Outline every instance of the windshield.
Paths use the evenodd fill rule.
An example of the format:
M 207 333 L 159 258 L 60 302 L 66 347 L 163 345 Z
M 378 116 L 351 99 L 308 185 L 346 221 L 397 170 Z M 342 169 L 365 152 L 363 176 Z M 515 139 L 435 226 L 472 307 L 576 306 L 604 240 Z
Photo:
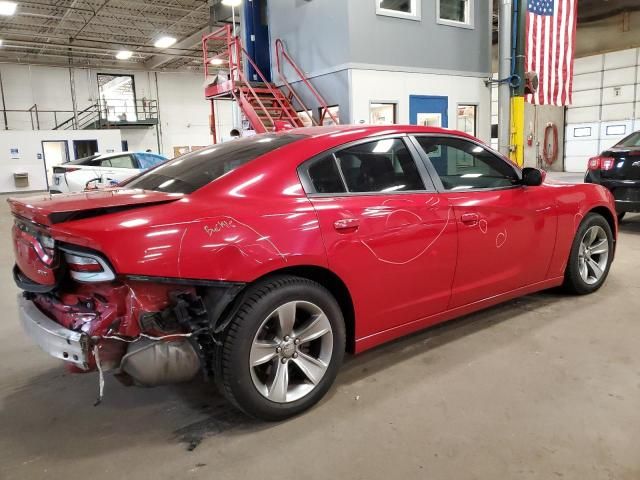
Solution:
M 232 171 L 248 162 L 276 149 L 305 137 L 297 134 L 263 134 L 218 144 L 193 152 L 181 156 L 167 162 L 123 184 L 128 188 L 135 188 L 172 193 L 180 193 L 189 194 L 227 173 Z
M 635 147 L 640 147 L 640 131 L 639 131 L 630 135 L 614 146 L 617 147 L 628 147 L 626 148 Z

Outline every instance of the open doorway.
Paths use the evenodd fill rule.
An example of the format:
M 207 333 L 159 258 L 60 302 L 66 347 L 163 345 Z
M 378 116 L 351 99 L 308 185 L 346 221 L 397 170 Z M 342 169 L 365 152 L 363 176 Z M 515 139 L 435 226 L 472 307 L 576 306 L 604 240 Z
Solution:
M 50 179 L 53 173 L 53 167 L 65 163 L 69 161 L 69 153 L 67 141 L 57 141 L 45 140 L 41 142 L 46 175 L 47 187 L 48 188 L 50 184 Z
M 98 74 L 98 82 L 100 114 L 101 119 L 111 122 L 133 122 L 137 121 L 135 89 L 134 79 L 132 75 Z
M 98 144 L 97 140 L 74 140 L 73 144 L 75 159 L 78 159 L 86 157 L 91 156 L 98 152 Z

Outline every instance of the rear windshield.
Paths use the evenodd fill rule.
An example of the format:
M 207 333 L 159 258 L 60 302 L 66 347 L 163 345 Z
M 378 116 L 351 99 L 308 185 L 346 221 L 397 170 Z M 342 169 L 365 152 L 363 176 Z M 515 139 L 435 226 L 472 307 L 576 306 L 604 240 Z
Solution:
M 99 157 L 101 155 L 97 154 L 95 154 L 90 156 L 81 158 L 67 162 L 66 163 L 72 165 L 70 164 L 77 165 L 87 165 L 91 163 L 91 161 Z
M 264 134 L 236 140 L 232 140 L 183 155 L 167 162 L 123 184 L 127 187 L 173 193 L 180 193 L 189 194 L 227 173 L 232 171 L 244 164 L 276 149 L 305 137 L 297 134 Z
M 640 131 L 638 131 L 630 135 L 614 146 L 618 147 L 640 147 Z

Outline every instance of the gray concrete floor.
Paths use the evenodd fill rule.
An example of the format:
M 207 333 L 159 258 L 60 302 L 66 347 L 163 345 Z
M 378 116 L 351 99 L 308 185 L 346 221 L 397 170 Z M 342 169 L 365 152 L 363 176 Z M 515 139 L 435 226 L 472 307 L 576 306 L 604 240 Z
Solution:
M 519 299 L 398 341 L 346 361 L 335 386 L 325 400 L 307 414 L 280 424 L 265 424 L 249 420 L 227 406 L 211 385 L 195 382 L 187 385 L 150 389 L 127 388 L 107 377 L 105 403 L 93 408 L 98 378 L 93 374 L 71 376 L 27 339 L 18 326 L 15 303 L 16 290 L 11 279 L 12 256 L 9 238 L 10 218 L 3 200 L 0 206 L 0 310 L 4 312 L 0 328 L 0 479 L 246 479 L 250 478 L 349 479 L 603 479 L 640 479 L 640 357 L 637 350 L 640 337 L 640 215 L 632 216 L 623 224 L 617 257 L 606 285 L 594 295 L 578 298 L 547 292 Z

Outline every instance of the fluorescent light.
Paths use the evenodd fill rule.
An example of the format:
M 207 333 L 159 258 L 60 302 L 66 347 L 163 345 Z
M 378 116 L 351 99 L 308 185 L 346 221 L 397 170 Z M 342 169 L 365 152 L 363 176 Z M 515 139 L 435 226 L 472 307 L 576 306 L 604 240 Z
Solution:
M 232 7 L 236 7 L 240 5 L 242 2 L 242 0 L 222 0 L 221 4 Z
M 157 48 L 161 48 L 161 49 L 170 47 L 171 46 L 175 43 L 176 43 L 176 38 L 168 36 L 162 36 L 155 41 L 154 46 Z
M 482 176 L 484 174 L 478 173 L 469 173 L 461 175 L 461 178 L 478 178 Z
M 213 65 L 221 65 L 226 62 L 222 59 L 218 58 L 213 58 L 210 60 L 210 64 Z
M 126 50 L 120 50 L 115 56 L 116 58 L 120 60 L 127 60 L 131 58 L 134 52 Z
M 15 12 L 17 7 L 17 3 L 10 1 L 0 1 L 0 15 L 7 16 L 15 15 L 14 14 Z
M 3 42 L 2 38 L 1 40 L 0 38 L 0 46 L 2 46 Z

